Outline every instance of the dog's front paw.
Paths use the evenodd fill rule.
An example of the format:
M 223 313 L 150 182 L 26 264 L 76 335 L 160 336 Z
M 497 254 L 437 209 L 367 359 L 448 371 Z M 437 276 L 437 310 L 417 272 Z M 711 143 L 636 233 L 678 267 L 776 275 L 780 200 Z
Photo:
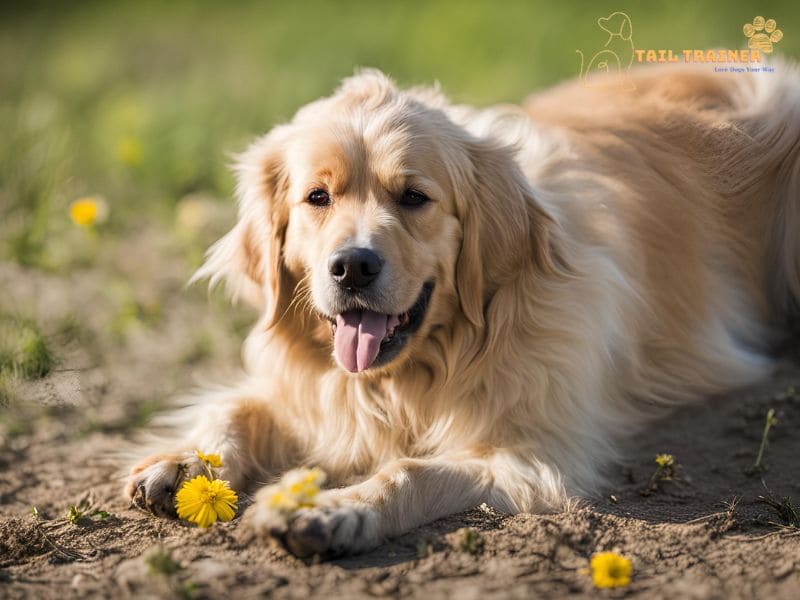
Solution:
M 291 552 L 301 558 L 317 555 L 327 557 L 362 552 L 375 547 L 381 543 L 378 513 L 363 502 L 345 501 L 333 490 L 320 494 L 314 507 L 304 508 L 288 513 L 271 507 L 265 495 L 256 498 L 255 504 L 248 514 L 248 522 L 255 533 L 278 540 Z
M 363 552 L 377 546 L 381 543 L 377 525 L 377 515 L 374 510 L 362 505 L 344 505 L 340 506 L 318 507 L 300 510 L 290 521 L 283 536 L 283 540 L 288 550 L 299 557 L 322 556 L 335 556 Z
M 177 491 L 183 482 L 204 472 L 204 463 L 194 454 L 189 452 L 180 454 L 162 454 L 150 456 L 132 468 L 125 489 L 125 494 L 136 507 L 162 517 L 177 517 L 174 498 Z

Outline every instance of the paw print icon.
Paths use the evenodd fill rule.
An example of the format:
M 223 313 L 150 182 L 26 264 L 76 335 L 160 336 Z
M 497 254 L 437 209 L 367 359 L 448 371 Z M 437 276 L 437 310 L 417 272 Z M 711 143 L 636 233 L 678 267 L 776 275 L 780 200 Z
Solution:
M 748 45 L 751 50 L 757 50 L 766 53 L 770 53 L 774 50 L 773 45 L 779 42 L 783 37 L 783 32 L 777 28 L 777 22 L 773 19 L 766 20 L 761 15 L 754 18 L 752 23 L 746 23 L 743 28 L 744 35 L 749 39 Z

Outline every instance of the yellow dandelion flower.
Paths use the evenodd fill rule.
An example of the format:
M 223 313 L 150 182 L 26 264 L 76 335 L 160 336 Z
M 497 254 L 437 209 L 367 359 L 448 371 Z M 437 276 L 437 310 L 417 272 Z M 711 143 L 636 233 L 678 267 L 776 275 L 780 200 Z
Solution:
M 202 474 L 191 480 L 184 482 L 175 499 L 176 507 L 179 517 L 188 521 L 195 523 L 202 528 L 208 527 L 218 520 L 225 522 L 232 520 L 236 514 L 238 497 L 235 492 L 231 490 L 227 481 L 216 479 L 211 481 Z
M 609 588 L 624 587 L 629 584 L 632 571 L 632 565 L 631 560 L 613 552 L 603 552 L 595 554 L 590 561 L 592 579 L 594 586 L 598 588 Z
M 125 136 L 118 141 L 117 148 L 117 155 L 120 161 L 125 164 L 131 166 L 138 166 L 142 160 L 142 151 L 140 142 L 136 138 L 129 136 Z
M 289 471 L 277 483 L 266 488 L 259 494 L 261 501 L 270 509 L 283 513 L 291 513 L 301 508 L 310 508 L 315 506 L 315 499 L 326 479 L 325 473 L 319 468 L 306 469 L 302 468 Z
M 318 468 L 311 469 L 300 469 L 287 473 L 284 477 L 283 481 L 290 496 L 294 498 L 302 505 L 306 505 L 313 506 L 314 497 L 320 492 L 320 486 L 324 483 L 325 477 L 324 473 Z
M 80 226 L 88 227 L 104 221 L 107 216 L 108 211 L 106 203 L 102 198 L 95 196 L 87 196 L 78 199 L 71 203 L 69 209 L 69 213 L 70 217 L 74 223 Z
M 656 464 L 660 467 L 670 467 L 674 466 L 675 462 L 674 456 L 670 454 L 658 454 L 655 458 Z
M 282 491 L 277 490 L 267 498 L 267 505 L 270 509 L 282 512 L 292 512 L 296 510 L 300 507 L 296 499 Z
M 204 454 L 198 449 L 196 452 L 197 457 L 203 462 L 207 465 L 214 468 L 218 468 L 222 467 L 222 462 L 221 458 L 219 454 Z

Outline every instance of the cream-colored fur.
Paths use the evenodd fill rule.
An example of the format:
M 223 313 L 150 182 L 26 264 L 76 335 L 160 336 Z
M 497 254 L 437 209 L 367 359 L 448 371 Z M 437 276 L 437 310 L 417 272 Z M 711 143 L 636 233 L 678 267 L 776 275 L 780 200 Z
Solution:
M 774 74 L 728 76 L 673 67 L 633 71 L 634 91 L 597 79 L 590 88 L 573 82 L 531 98 L 523 108 L 499 107 L 482 110 L 453 106 L 435 89 L 398 90 L 383 74 L 367 70 L 345 81 L 335 95 L 311 104 L 249 148 L 238 160 L 239 222 L 212 250 L 199 276 L 226 280 L 232 290 L 260 308 L 262 316 L 244 345 L 247 377 L 238 387 L 207 394 L 183 415 L 182 438 L 134 468 L 126 491 L 137 504 L 171 515 L 179 462 L 195 472 L 192 450 L 220 451 L 225 465 L 222 476 L 238 490 L 250 490 L 297 465 L 319 465 L 334 484 L 321 495 L 319 507 L 301 512 L 281 534 L 296 554 L 358 552 L 430 520 L 485 503 L 506 512 L 561 510 L 575 497 L 594 494 L 603 484 L 603 468 L 618 457 L 618 443 L 641 423 L 670 406 L 759 380 L 772 368 L 768 352 L 797 324 L 800 270 L 800 76 L 785 64 Z M 407 311 L 426 280 L 436 284 L 422 327 L 399 357 L 385 366 L 351 375 L 332 359 L 329 318 L 341 309 L 326 266 L 330 253 L 353 240 L 376 249 L 388 265 L 376 283 L 384 313 Z M 395 201 L 409 185 L 432 198 L 422 208 L 405 209 Z M 333 204 L 322 209 L 304 202 L 310 188 L 322 186 L 330 192 Z M 272 520 L 259 503 L 249 509 L 253 526 L 266 528 Z

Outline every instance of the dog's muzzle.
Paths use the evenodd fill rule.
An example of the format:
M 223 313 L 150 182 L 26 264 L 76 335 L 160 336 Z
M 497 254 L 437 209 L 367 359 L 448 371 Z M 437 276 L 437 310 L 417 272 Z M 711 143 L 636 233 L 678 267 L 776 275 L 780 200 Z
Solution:
M 431 281 L 424 284 L 416 301 L 407 311 L 399 314 L 387 314 L 358 308 L 339 313 L 332 322 L 334 353 L 339 363 L 347 370 L 354 373 L 387 364 L 397 357 L 413 335 L 422 325 L 435 285 Z

